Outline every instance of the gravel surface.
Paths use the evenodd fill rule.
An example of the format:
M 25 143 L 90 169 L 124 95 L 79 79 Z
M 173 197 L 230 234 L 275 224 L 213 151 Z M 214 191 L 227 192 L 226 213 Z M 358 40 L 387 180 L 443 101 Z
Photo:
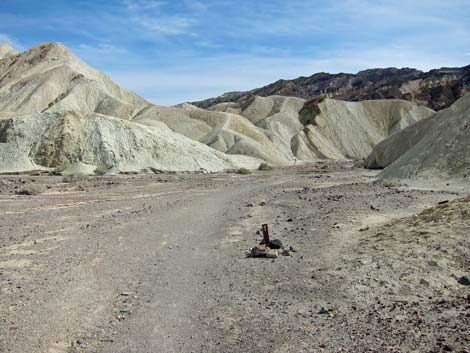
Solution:
M 226 353 L 319 352 L 470 352 L 470 287 L 458 283 L 458 279 L 470 273 L 468 228 L 470 224 L 470 202 L 462 192 L 412 189 L 404 186 L 375 183 L 375 172 L 351 168 L 348 164 L 321 164 L 242 175 L 225 173 L 213 174 L 131 175 L 73 180 L 44 175 L 0 175 L 0 352 L 31 353 L 39 352 L 98 353 L 136 352 Z M 271 238 L 280 239 L 291 255 L 270 259 L 246 257 L 247 251 L 262 239 L 256 233 L 264 222 L 270 225 Z

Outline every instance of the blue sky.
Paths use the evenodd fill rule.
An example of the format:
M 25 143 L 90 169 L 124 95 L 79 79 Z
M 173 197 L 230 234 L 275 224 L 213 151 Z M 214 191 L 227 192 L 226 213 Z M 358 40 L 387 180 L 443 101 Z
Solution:
M 168 105 L 220 95 L 226 91 L 251 89 L 284 78 L 307 76 L 319 71 L 336 72 L 352 72 L 375 67 L 414 67 L 424 70 L 446 66 L 462 66 L 470 64 L 470 0 L 429 0 L 399 1 L 377 0 L 250 0 L 135 0 L 0 0 L 0 41 L 8 42 L 22 51 L 42 41 L 60 41 L 91 65 L 107 73 L 121 85 L 142 95 L 157 104 Z

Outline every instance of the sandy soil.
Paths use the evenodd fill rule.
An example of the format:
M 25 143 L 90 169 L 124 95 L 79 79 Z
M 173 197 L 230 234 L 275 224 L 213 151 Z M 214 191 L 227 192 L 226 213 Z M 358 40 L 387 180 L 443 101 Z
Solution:
M 374 183 L 375 172 L 352 169 L 350 165 L 331 164 L 258 172 L 251 175 L 217 174 L 134 175 L 85 179 L 64 183 L 60 176 L 0 176 L 0 352 L 31 353 L 136 352 L 254 353 L 291 352 L 470 352 L 470 288 L 456 283 L 459 277 L 470 272 L 469 249 L 470 201 L 462 190 L 421 190 Z M 271 235 L 297 251 L 275 259 L 246 258 L 245 252 L 261 240 L 256 232 L 264 222 L 270 225 Z M 37 195 L 19 195 L 20 190 L 30 189 L 44 191 Z

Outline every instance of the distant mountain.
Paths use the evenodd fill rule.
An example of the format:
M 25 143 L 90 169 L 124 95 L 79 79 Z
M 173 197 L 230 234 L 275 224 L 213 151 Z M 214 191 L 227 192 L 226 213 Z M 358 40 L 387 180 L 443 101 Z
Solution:
M 448 107 L 470 90 L 470 65 L 460 68 L 444 68 L 423 72 L 415 69 L 407 68 L 399 69 L 395 68 L 373 69 L 362 71 L 356 74 L 342 73 L 336 74 L 318 73 L 308 77 L 302 77 L 292 80 L 280 80 L 264 87 L 244 92 L 230 92 L 218 97 L 191 103 L 202 108 L 208 108 L 219 103 L 234 102 L 239 102 L 254 96 L 267 96 L 276 95 L 297 97 L 307 100 L 311 100 L 321 97 L 328 96 L 336 99 L 350 101 L 359 101 L 375 99 L 402 99 L 415 102 L 420 105 L 426 106 L 434 110 L 440 110 Z

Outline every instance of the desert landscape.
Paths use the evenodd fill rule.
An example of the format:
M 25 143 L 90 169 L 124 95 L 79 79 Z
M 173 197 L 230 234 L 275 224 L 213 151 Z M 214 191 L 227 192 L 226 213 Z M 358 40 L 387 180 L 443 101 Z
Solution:
M 437 68 L 426 72 L 409 68 L 368 69 L 354 74 L 320 72 L 308 77 L 280 81 L 247 91 L 228 92 L 218 97 L 168 106 L 158 105 L 122 87 L 106 74 L 92 67 L 60 42 L 43 42 L 19 51 L 7 42 L 0 45 L 0 353 L 180 353 L 445 352 L 470 352 L 470 71 L 470 66 Z

